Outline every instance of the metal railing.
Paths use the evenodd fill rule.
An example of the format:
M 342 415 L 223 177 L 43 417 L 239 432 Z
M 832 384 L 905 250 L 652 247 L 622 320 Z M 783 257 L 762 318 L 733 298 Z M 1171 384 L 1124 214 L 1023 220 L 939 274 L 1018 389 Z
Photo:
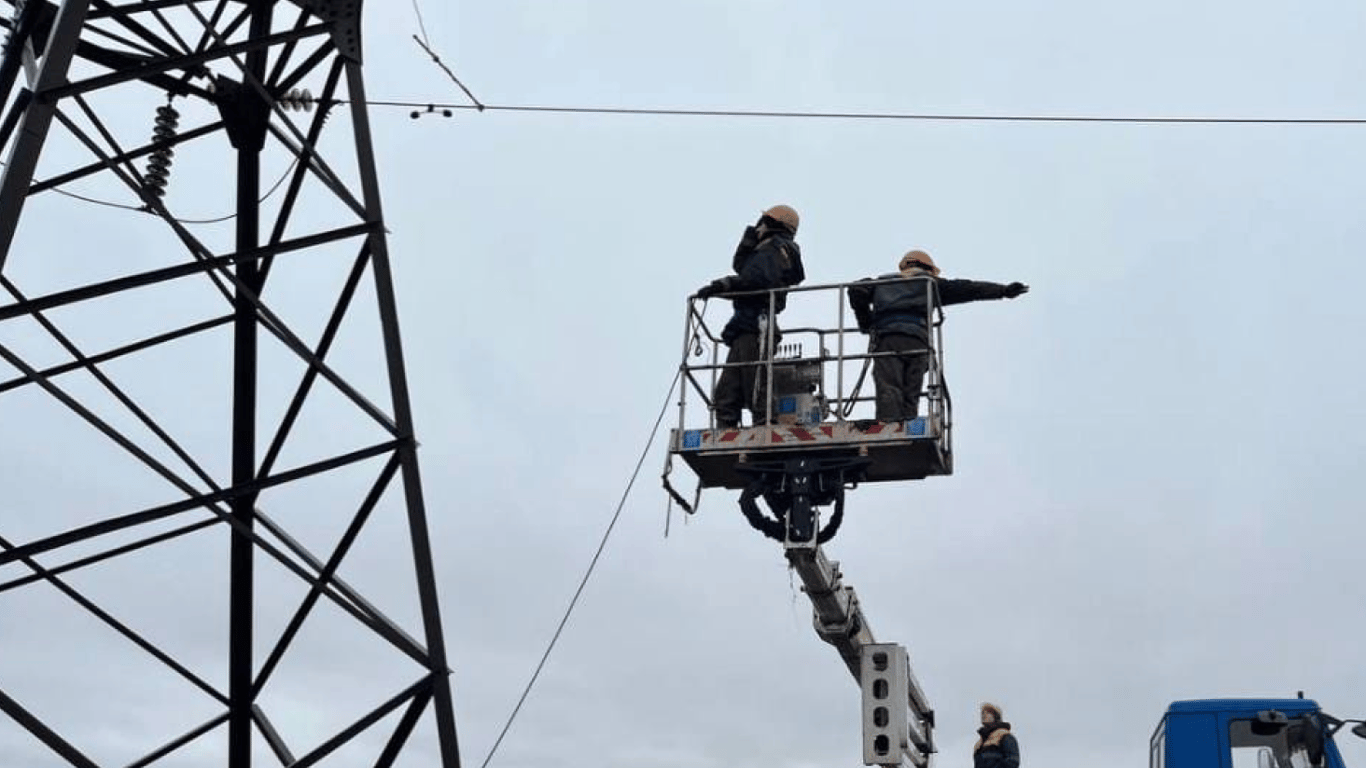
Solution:
M 894 278 L 718 294 L 719 299 L 766 295 L 771 319 L 780 293 L 787 293 L 787 306 L 776 322 L 761 323 L 760 359 L 753 362 L 725 363 L 724 343 L 706 320 L 707 299 L 688 298 L 680 372 L 684 381 L 678 400 L 678 429 L 701 427 L 698 423 L 689 424 L 690 407 L 706 409 L 708 428 L 718 427 L 713 399 L 720 373 L 726 369 L 755 368 L 758 374 L 747 402 L 761 409 L 764 422 L 772 424 L 789 415 L 774 408 L 783 398 L 807 395 L 819 414 L 798 414 L 794 423 L 809 424 L 813 421 L 872 421 L 874 416 L 871 372 L 875 359 L 928 354 L 929 362 L 920 395 L 926 406 L 919 413 L 941 425 L 946 434 L 951 426 L 951 400 L 944 375 L 942 328 L 944 316 L 936 294 L 936 282 L 931 277 Z M 853 337 L 865 336 L 852 321 L 848 293 L 850 286 L 871 287 L 908 279 L 927 281 L 925 318 L 928 340 L 927 349 L 908 352 L 868 352 L 872 340 L 859 344 Z M 731 306 L 725 303 L 721 325 L 731 318 Z M 820 304 L 833 296 L 836 306 L 821 308 Z M 806 386 L 808 391 L 787 391 Z

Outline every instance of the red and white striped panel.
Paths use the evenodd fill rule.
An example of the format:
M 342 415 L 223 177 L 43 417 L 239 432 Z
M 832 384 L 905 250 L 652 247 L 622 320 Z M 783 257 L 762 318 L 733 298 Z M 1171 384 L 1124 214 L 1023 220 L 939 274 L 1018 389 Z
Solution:
M 883 423 L 874 423 L 861 430 L 850 422 L 834 422 L 811 426 L 772 426 L 717 430 L 702 430 L 699 449 L 755 448 L 781 445 L 792 446 L 804 444 L 876 442 L 890 440 L 905 440 L 908 436 L 905 422 Z M 938 431 L 932 421 L 927 427 L 927 434 L 917 435 L 916 439 L 934 439 Z

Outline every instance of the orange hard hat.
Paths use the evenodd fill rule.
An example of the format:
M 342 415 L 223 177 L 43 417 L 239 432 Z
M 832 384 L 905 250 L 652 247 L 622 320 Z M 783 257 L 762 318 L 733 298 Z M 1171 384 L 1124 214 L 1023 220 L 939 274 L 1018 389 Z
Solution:
M 926 251 L 918 250 L 910 250 L 901 259 L 898 266 L 899 271 L 905 271 L 913 265 L 918 264 L 935 275 L 939 274 L 940 270 Z
M 790 206 L 784 204 L 780 204 L 771 207 L 763 211 L 763 215 L 773 219 L 779 222 L 788 228 L 792 233 L 796 234 L 799 224 L 799 216 L 796 210 Z

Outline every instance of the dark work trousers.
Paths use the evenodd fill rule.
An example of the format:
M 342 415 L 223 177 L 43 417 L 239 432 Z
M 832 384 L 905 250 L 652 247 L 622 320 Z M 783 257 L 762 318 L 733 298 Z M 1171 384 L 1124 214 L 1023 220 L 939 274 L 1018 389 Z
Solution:
M 713 403 L 718 427 L 733 427 L 739 425 L 742 409 L 749 409 L 756 424 L 765 421 L 765 398 L 755 390 L 766 391 L 766 383 L 762 363 L 760 335 L 756 333 L 746 333 L 730 341 L 726 364 L 755 363 L 747 366 L 722 369 L 713 393 Z
M 884 333 L 876 335 L 874 342 L 870 344 L 869 351 L 876 353 L 903 353 L 896 356 L 873 358 L 873 373 L 876 392 L 876 417 L 878 421 L 889 422 L 913 419 L 918 415 L 918 401 L 924 375 L 929 369 L 929 352 L 926 344 L 915 336 L 899 333 Z

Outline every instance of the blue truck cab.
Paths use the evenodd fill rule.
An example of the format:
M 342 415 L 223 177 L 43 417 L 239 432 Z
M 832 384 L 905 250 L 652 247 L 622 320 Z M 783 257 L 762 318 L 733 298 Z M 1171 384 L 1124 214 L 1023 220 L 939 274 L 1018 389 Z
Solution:
M 1351 733 L 1366 739 L 1366 725 L 1360 720 L 1341 720 L 1323 712 L 1315 701 L 1302 698 L 1288 699 L 1217 699 L 1180 701 L 1171 703 L 1150 740 L 1150 768 L 1346 768 L 1333 738 L 1346 723 L 1358 723 Z

